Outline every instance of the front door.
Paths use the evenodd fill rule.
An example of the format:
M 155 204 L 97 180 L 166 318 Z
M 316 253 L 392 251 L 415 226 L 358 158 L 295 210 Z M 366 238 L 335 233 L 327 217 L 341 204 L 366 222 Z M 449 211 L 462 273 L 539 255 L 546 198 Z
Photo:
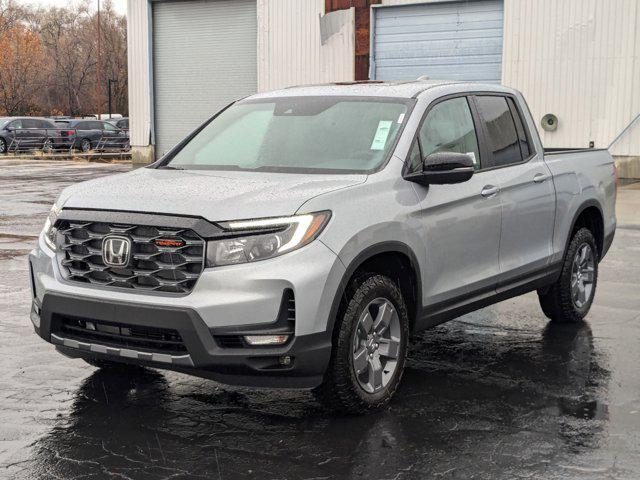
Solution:
M 103 127 L 102 132 L 104 147 L 109 148 L 113 148 L 122 145 L 124 137 L 121 130 L 112 124 L 108 122 L 102 122 Z
M 502 201 L 502 231 L 500 241 L 500 265 L 501 273 L 500 284 L 507 287 L 520 279 L 526 280 L 536 275 L 543 275 L 551 259 L 553 233 L 555 218 L 555 193 L 551 174 L 543 159 L 542 152 L 536 153 L 523 117 L 513 98 L 509 96 L 491 95 L 483 95 L 475 97 L 491 156 L 491 166 L 499 184 Z
M 16 151 L 20 149 L 20 139 L 19 135 L 21 131 L 22 127 L 22 120 L 18 119 L 13 121 L 8 124 L 6 128 L 8 132 L 7 139 L 7 152 L 12 151 Z
M 494 292 L 499 274 L 499 249 L 501 222 L 501 202 L 493 171 L 482 172 L 484 159 L 479 146 L 476 127 L 467 96 L 446 99 L 432 107 L 426 116 L 411 154 L 410 169 L 421 169 L 421 160 L 430 154 L 445 151 L 469 154 L 474 160 L 477 173 L 467 182 L 448 185 L 415 186 L 421 201 L 420 219 L 424 226 L 427 264 L 424 272 L 423 299 L 431 314 L 470 297 Z

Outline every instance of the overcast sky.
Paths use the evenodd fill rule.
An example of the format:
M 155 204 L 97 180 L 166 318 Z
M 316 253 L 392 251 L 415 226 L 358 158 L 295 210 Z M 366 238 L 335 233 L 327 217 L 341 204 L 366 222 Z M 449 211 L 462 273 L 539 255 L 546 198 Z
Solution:
M 17 3 L 46 6 L 49 5 L 60 7 L 67 6 L 77 2 L 79 0 L 17 0 Z M 122 14 L 126 14 L 126 0 L 112 0 L 114 7 L 117 12 Z M 97 5 L 97 0 L 91 0 L 91 4 Z

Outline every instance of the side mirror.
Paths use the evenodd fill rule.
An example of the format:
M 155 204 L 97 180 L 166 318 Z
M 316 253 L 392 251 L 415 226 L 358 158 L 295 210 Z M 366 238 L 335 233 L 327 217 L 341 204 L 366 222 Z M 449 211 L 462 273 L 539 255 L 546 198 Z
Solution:
M 11 132 L 12 132 L 16 129 L 15 128 L 11 126 L 7 126 L 6 128 L 5 126 L 5 130 Z
M 424 160 L 422 172 L 418 172 L 408 175 L 406 179 L 423 185 L 436 184 L 452 184 L 465 182 L 471 178 L 474 173 L 474 163 L 472 159 L 469 155 L 455 152 L 439 152 L 428 155 Z

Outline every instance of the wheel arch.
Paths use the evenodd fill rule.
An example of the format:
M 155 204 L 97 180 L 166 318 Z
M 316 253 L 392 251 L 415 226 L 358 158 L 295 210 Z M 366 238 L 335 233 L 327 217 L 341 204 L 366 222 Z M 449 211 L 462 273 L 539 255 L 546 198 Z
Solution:
M 410 329 L 413 330 L 417 318 L 422 309 L 422 280 L 419 262 L 411 247 L 401 241 L 386 241 L 369 246 L 356 255 L 347 266 L 334 296 L 330 311 L 327 330 L 333 333 L 342 299 L 351 281 L 360 273 L 371 271 L 387 275 L 398 283 L 407 306 L 410 323 Z
M 587 227 L 592 233 L 596 241 L 596 246 L 598 250 L 598 262 L 602 259 L 604 252 L 604 219 L 603 210 L 600 204 L 597 200 L 592 199 L 584 202 L 577 210 L 572 221 L 571 227 L 565 240 L 564 254 L 565 256 L 572 237 L 577 230 L 582 227 Z

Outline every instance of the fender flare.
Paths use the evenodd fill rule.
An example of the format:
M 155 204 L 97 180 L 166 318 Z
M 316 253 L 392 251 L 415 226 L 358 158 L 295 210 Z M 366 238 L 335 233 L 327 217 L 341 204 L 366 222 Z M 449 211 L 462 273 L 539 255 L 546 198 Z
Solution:
M 368 260 L 379 254 L 390 253 L 400 253 L 407 256 L 416 275 L 416 316 L 419 317 L 419 313 L 423 310 L 422 301 L 422 279 L 420 266 L 417 257 L 411 248 L 405 243 L 398 241 L 384 241 L 370 246 L 361 251 L 348 265 L 343 275 L 333 299 L 327 323 L 327 332 L 333 334 L 333 332 L 341 300 L 352 277 L 358 268 Z
M 566 254 L 570 242 L 578 219 L 583 212 L 588 208 L 592 207 L 596 207 L 600 214 L 602 220 L 603 228 L 603 237 L 604 235 L 604 216 L 603 211 L 601 205 L 597 200 L 593 199 L 589 199 L 582 203 L 574 215 L 571 223 L 571 227 L 568 232 L 565 240 L 563 252 L 563 263 L 566 259 Z M 604 249 L 604 238 L 601 239 L 602 243 L 601 248 Z M 598 252 L 601 259 L 603 255 L 602 251 Z M 598 240 L 596 237 L 596 243 Z

